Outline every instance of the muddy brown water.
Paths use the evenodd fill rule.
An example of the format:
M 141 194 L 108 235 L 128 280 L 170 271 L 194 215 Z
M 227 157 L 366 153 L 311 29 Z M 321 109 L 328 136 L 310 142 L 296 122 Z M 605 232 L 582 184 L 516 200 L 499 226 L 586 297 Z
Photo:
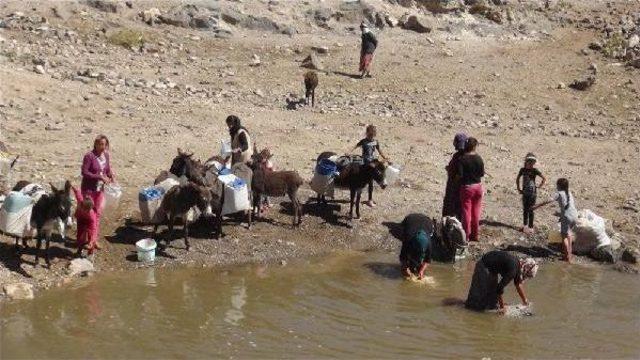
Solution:
M 249 266 L 230 269 L 190 269 L 176 270 L 144 269 L 131 273 L 107 274 L 81 280 L 72 286 L 43 292 L 35 300 L 0 304 L 0 358 L 336 358 L 639 358 L 640 344 L 637 339 L 640 327 L 640 278 L 594 266 L 557 264 L 545 264 L 535 279 L 525 285 L 531 301 L 533 316 L 516 317 L 474 313 L 457 306 L 443 306 L 443 298 L 464 297 L 471 277 L 474 262 L 464 262 L 454 265 L 434 265 L 430 271 L 435 283 L 424 285 L 405 281 L 398 277 L 394 253 L 347 253 L 291 263 L 286 266 Z M 511 304 L 518 300 L 511 284 L 507 290 L 507 299 Z

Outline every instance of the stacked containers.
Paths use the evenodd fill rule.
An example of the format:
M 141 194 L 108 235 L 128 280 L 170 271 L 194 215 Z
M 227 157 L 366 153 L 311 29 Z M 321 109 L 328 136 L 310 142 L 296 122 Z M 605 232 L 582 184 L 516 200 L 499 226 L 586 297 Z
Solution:
M 333 194 L 333 182 L 335 175 L 337 171 L 337 167 L 336 163 L 328 159 L 321 159 L 316 166 L 314 174 L 310 184 L 311 188 L 319 195 L 326 195 L 329 193 Z

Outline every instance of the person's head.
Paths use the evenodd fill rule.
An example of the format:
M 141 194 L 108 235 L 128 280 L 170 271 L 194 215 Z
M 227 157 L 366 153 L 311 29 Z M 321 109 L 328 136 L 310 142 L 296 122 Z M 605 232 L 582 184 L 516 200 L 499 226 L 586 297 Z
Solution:
M 229 129 L 235 128 L 239 128 L 241 126 L 241 122 L 239 117 L 235 115 L 229 115 L 226 119 L 226 123 Z
M 377 135 L 377 127 L 374 125 L 368 125 L 366 128 L 366 137 L 370 139 L 372 139 L 376 137 Z
M 92 199 L 90 197 L 86 197 L 80 202 L 79 206 L 83 211 L 87 212 L 93 209 L 94 208 L 94 204 Z
M 520 268 L 521 278 L 523 281 L 529 279 L 533 278 L 536 276 L 539 266 L 536 261 L 532 258 L 525 258 L 520 260 Z
M 468 136 L 463 132 L 459 132 L 454 136 L 453 143 L 454 148 L 458 151 L 461 151 L 465 150 L 466 143 L 468 139 Z
M 536 156 L 532 153 L 529 153 L 525 156 L 524 163 L 525 168 L 533 168 L 535 165 L 537 161 L 537 160 Z
M 471 152 L 475 151 L 478 145 L 478 143 L 477 139 L 473 137 L 469 137 L 466 142 L 465 148 L 465 152 Z
M 559 178 L 561 179 L 558 179 L 556 184 L 557 186 L 557 190 L 559 191 L 563 191 L 568 192 L 569 190 L 569 184 L 568 179 L 564 178 Z
M 98 153 L 100 154 L 104 152 L 105 151 L 109 150 L 109 142 L 108 138 L 104 135 L 98 135 L 95 139 L 94 141 L 94 145 L 93 150 Z

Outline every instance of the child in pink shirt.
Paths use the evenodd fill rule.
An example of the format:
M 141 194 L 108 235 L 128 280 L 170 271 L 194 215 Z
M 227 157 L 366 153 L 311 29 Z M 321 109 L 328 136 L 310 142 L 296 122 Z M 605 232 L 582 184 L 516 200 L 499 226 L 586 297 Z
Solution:
M 77 204 L 77 208 L 74 215 L 77 221 L 77 237 L 76 235 L 78 249 L 76 254 L 81 256 L 83 248 L 88 249 L 88 255 L 92 255 L 97 248 L 96 243 L 97 225 L 98 227 L 98 216 L 92 198 L 89 196 L 83 197 L 82 192 L 76 188 L 72 186 Z

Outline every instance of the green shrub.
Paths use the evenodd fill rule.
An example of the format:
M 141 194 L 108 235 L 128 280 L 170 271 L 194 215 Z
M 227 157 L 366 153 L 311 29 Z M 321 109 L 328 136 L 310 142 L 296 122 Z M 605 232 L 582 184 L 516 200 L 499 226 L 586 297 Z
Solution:
M 610 57 L 614 57 L 622 51 L 626 45 L 624 37 L 618 33 L 614 33 L 606 42 L 603 47 L 602 51 L 605 56 Z
M 145 42 L 144 34 L 142 32 L 130 29 L 123 29 L 109 36 L 109 42 L 115 45 L 124 46 L 122 47 L 133 49 L 141 47 Z

